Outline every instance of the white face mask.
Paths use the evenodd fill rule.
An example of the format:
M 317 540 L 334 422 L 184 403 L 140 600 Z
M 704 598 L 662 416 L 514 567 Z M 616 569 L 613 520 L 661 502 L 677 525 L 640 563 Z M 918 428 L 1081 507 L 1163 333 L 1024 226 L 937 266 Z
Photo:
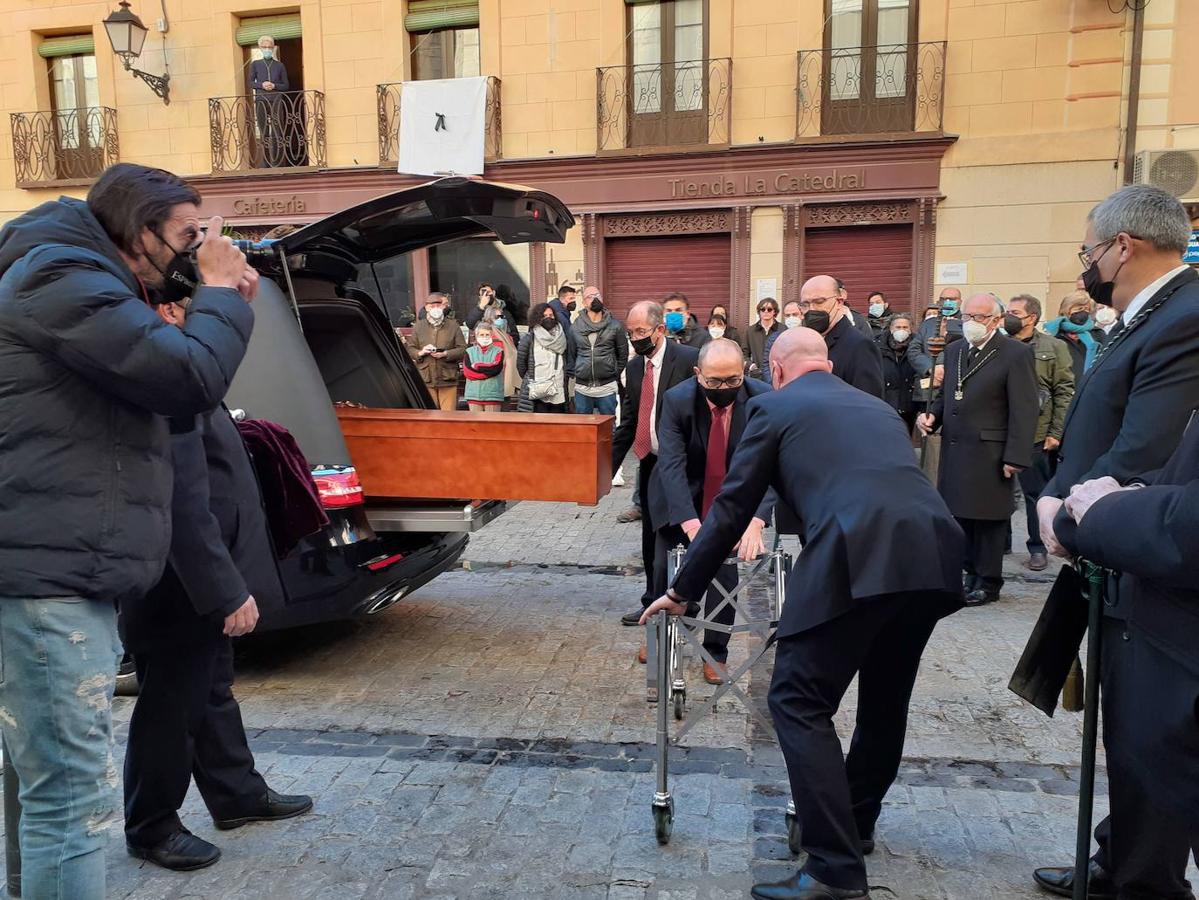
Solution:
M 718 339 L 723 337 L 725 333 L 725 329 L 722 327 L 713 326 L 708 329 L 710 336 L 714 339 Z
M 1116 321 L 1118 315 L 1114 308 L 1108 307 L 1100 307 L 1096 313 L 1095 318 L 1097 324 L 1102 327 L 1107 327 Z
M 904 343 L 909 339 L 911 334 L 910 330 L 904 329 L 896 329 L 891 331 L 891 335 L 894 341 L 898 343 Z
M 426 310 L 426 317 L 429 322 L 433 324 L 439 324 L 444 318 L 445 314 L 444 309 L 437 307 L 428 307 Z
M 878 317 L 883 315 L 885 308 L 885 304 L 876 302 L 869 306 L 869 315 L 877 318 Z
M 476 338 L 476 342 L 479 347 L 484 348 L 489 347 L 493 342 L 493 338 L 489 335 L 481 335 Z
M 988 337 L 988 326 L 982 323 L 971 321 L 967 321 L 962 326 L 963 335 L 969 343 L 976 345 L 980 343 Z
M 798 316 L 787 316 L 784 320 L 785 327 L 789 329 L 799 327 L 802 323 L 802 318 Z

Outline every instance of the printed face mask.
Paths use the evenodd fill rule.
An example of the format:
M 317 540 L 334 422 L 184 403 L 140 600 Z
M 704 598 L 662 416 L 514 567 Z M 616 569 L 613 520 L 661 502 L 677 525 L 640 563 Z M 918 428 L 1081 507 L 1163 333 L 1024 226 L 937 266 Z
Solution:
M 163 277 L 163 285 L 156 293 L 158 299 L 164 303 L 176 303 L 184 301 L 193 296 L 199 285 L 200 279 L 195 257 L 195 253 L 198 243 L 182 251 L 175 251 L 172 258 L 165 268 L 159 267 L 152 257 L 147 254 L 147 258 Z M 159 240 L 173 251 L 176 249 L 160 235 L 155 234 Z

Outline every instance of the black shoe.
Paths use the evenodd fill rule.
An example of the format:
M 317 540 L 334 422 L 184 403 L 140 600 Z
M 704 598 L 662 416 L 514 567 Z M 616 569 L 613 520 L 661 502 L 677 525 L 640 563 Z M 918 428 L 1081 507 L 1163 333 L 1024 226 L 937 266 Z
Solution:
M 307 813 L 313 808 L 313 799 L 305 795 L 282 795 L 268 788 L 266 795 L 262 798 L 258 806 L 240 816 L 218 819 L 214 818 L 214 825 L 221 830 L 233 830 L 251 822 L 284 820 Z
M 185 829 L 172 834 L 159 843 L 151 847 L 140 847 L 127 843 L 127 851 L 131 856 L 149 861 L 168 870 L 177 871 L 193 871 L 211 866 L 221 858 L 221 852 L 218 847 L 192 834 Z
M 839 889 L 821 883 L 808 874 L 802 872 L 798 872 L 790 878 L 781 882 L 754 885 L 751 890 L 751 896 L 757 900 L 854 900 L 869 899 L 869 892 L 864 889 Z
M 863 856 L 869 856 L 875 851 L 876 847 L 873 831 L 867 836 L 860 838 L 860 845 Z
M 994 591 L 989 591 L 980 588 L 968 592 L 965 596 L 963 604 L 967 607 L 976 607 L 996 602 L 999 598 L 999 593 Z
M 645 610 L 645 606 L 625 614 L 621 618 L 621 624 L 625 626 L 635 626 L 639 625 L 640 620 Z
M 1072 897 L 1073 893 L 1075 869 L 1071 866 L 1039 868 L 1033 872 L 1035 883 L 1044 890 L 1061 896 Z M 1092 858 L 1089 865 L 1088 896 L 1092 900 L 1116 900 L 1117 890 L 1111 875 Z
M 1042 551 L 1034 551 L 1030 553 L 1026 566 L 1029 570 L 1036 571 L 1042 571 L 1048 567 L 1048 558 L 1046 552 Z

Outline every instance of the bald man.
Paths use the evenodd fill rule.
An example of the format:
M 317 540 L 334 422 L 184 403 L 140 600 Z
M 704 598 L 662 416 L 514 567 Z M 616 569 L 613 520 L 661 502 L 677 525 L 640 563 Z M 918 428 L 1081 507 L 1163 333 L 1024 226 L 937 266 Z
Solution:
M 679 544 L 688 545 L 700 528 L 721 485 L 733 453 L 745 429 L 748 400 L 771 390 L 762 380 L 745 378 L 741 347 L 730 339 L 712 339 L 700 349 L 694 376 L 669 390 L 664 397 L 658 435 L 659 451 L 649 490 L 650 507 L 657 530 L 655 597 L 666 591 L 668 553 Z M 757 558 L 764 551 L 762 534 L 773 513 L 773 493 L 766 494 L 739 542 L 738 552 L 745 561 Z M 730 633 L 707 628 L 702 645 L 709 656 L 703 660 L 703 675 L 708 684 L 722 683 Z M 709 588 L 704 615 L 725 626 L 734 625 L 736 611 L 729 603 L 720 608 L 724 598 L 717 589 Z M 735 564 L 721 567 L 716 581 L 730 592 L 739 579 Z
M 727 474 L 671 588 L 650 606 L 643 621 L 661 609 L 677 616 L 694 605 L 750 523 L 769 488 L 796 511 L 804 524 L 803 549 L 788 579 L 769 703 L 786 762 L 807 860 L 801 870 L 782 883 L 755 885 L 752 895 L 760 900 L 821 900 L 868 897 L 864 855 L 873 851 L 875 823 L 902 756 L 909 700 L 923 649 L 938 619 L 960 608 L 963 534 L 945 504 L 916 464 L 906 429 L 892 407 L 834 377 L 822 336 L 801 326 L 778 338 L 770 362 L 775 390 L 748 402 L 746 427 Z M 848 757 L 844 757 L 832 720 L 854 675 L 860 677 L 856 727 Z
M 833 366 L 833 373 L 849 384 L 876 397 L 882 397 L 884 388 L 881 352 L 874 340 L 857 329 L 850 317 L 847 305 L 847 295 L 840 281 L 831 275 L 819 275 L 807 280 L 801 289 L 798 305 L 802 318 L 802 325 L 823 334 Z

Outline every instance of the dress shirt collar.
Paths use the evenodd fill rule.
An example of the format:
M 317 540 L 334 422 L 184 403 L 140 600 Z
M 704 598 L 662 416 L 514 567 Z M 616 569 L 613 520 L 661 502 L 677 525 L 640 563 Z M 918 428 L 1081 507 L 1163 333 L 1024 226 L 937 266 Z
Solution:
M 1188 269 L 1189 265 L 1183 264 L 1171 270 L 1163 275 L 1140 291 L 1133 299 L 1123 313 L 1123 318 L 1126 326 L 1141 311 L 1151 298 L 1171 280 Z
M 655 350 L 653 354 L 647 358 L 652 364 L 654 372 L 660 372 L 669 339 L 664 338 Z
M 982 351 L 988 345 L 998 332 L 998 328 L 994 329 L 982 343 L 976 347 L 968 342 L 968 346 L 970 350 L 975 350 Z

